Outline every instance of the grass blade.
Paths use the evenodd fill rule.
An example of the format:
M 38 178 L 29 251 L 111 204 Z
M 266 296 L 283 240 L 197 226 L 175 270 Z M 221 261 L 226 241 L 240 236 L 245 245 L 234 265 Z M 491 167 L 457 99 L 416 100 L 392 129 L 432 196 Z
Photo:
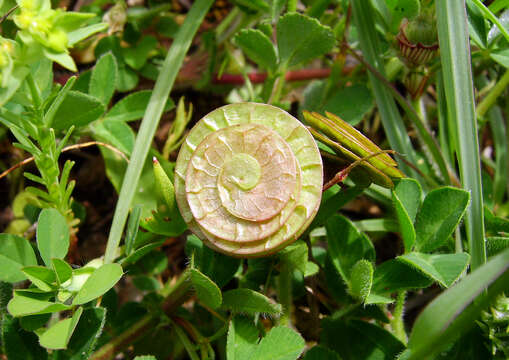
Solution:
M 170 47 L 156 82 L 138 133 L 129 165 L 127 169 L 117 203 L 105 253 L 105 263 L 112 262 L 115 257 L 135 191 L 155 132 L 171 89 L 195 34 L 208 10 L 212 4 L 214 0 L 198 0 L 193 4 L 177 34 L 173 43 Z
M 415 164 L 416 160 L 412 146 L 402 119 L 394 100 L 390 92 L 386 90 L 382 82 L 371 73 L 368 73 L 381 117 L 382 123 L 391 147 L 398 152 L 405 155 L 409 161 Z M 374 26 L 375 20 L 370 0 L 358 0 L 351 2 L 353 18 L 355 24 L 358 32 L 360 47 L 367 62 L 385 76 L 384 65 L 380 54 L 382 53 L 379 48 L 379 40 Z M 400 168 L 407 174 L 412 174 L 413 170 L 404 163 L 400 161 Z
M 484 238 L 483 204 L 477 124 L 475 110 L 467 18 L 464 0 L 454 1 L 436 1 L 436 7 L 439 41 L 441 52 L 441 61 L 443 69 L 443 77 L 449 117 L 456 130 L 457 138 L 456 151 L 459 164 L 462 186 L 471 193 L 471 203 L 467 211 L 465 218 L 466 231 L 471 258 L 471 269 L 474 270 L 486 262 Z

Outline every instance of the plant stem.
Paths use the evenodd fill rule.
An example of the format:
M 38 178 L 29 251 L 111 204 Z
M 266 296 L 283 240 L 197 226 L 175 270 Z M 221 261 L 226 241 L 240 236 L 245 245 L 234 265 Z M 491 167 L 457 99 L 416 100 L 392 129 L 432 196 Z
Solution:
M 106 249 L 104 261 L 108 263 L 112 262 L 117 255 L 117 251 L 133 198 L 136 191 L 143 167 L 162 113 L 173 84 L 194 36 L 208 10 L 212 4 L 214 0 L 197 0 L 192 6 L 176 36 L 175 40 L 169 49 L 161 70 L 156 82 L 146 111 L 141 124 L 132 153 L 131 160 L 126 171 L 116 207 Z
M 486 262 L 486 257 L 484 233 L 483 204 L 477 123 L 474 100 L 474 91 L 473 87 L 467 17 L 464 0 L 454 1 L 435 1 L 436 8 L 438 31 L 445 93 L 450 123 L 456 128 L 456 152 L 458 159 L 461 181 L 464 189 L 471 193 L 471 202 L 465 216 L 466 233 L 471 257 L 471 271 L 475 270 Z
M 403 317 L 405 300 L 407 292 L 403 290 L 398 292 L 396 300 L 396 303 L 393 314 L 393 318 L 391 321 L 391 325 L 395 336 L 405 344 L 406 344 L 408 340 L 404 325 Z
M 280 273 L 278 283 L 278 293 L 279 301 L 282 305 L 283 309 L 283 313 L 280 319 L 281 325 L 289 325 L 291 322 L 291 312 L 293 299 L 292 298 L 292 290 L 293 270 L 290 265 L 283 261 L 280 266 Z
M 497 82 L 495 85 L 489 92 L 486 96 L 479 104 L 477 107 L 476 113 L 478 118 L 482 118 L 486 113 L 496 102 L 499 97 L 509 84 L 509 70 L 507 70 L 501 78 Z
M 114 338 L 93 353 L 89 360 L 105 360 L 113 358 L 116 353 L 128 346 L 147 333 L 157 325 L 158 318 L 153 315 L 146 315 L 118 336 Z M 172 313 L 183 303 L 187 300 L 190 293 L 191 283 L 188 278 L 188 272 L 182 274 L 174 285 L 160 292 L 166 298 L 163 307 L 164 312 L 168 315 Z

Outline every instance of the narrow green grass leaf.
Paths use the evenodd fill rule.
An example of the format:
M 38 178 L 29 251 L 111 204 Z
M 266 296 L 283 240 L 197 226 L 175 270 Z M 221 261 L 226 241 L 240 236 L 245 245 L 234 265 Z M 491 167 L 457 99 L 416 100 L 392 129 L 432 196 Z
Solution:
M 138 133 L 129 165 L 126 172 L 115 211 L 105 253 L 105 263 L 109 263 L 114 260 L 131 205 L 132 200 L 135 194 L 140 176 L 157 127 L 165 106 L 168 96 L 194 36 L 208 10 L 212 4 L 214 0 L 199 0 L 194 2 L 175 38 L 168 52 L 155 85 Z
M 473 271 L 486 261 L 484 238 L 483 205 L 477 123 L 475 108 L 470 53 L 470 49 L 467 25 L 467 19 L 464 0 L 456 1 L 436 1 L 436 8 L 438 31 L 445 92 L 450 120 L 456 129 L 457 137 L 456 151 L 460 170 L 460 176 L 463 188 L 471 193 L 471 203 L 466 213 L 465 219 L 466 231 L 471 257 L 471 267 Z
M 408 160 L 413 163 L 417 163 L 412 146 L 402 119 L 394 100 L 390 92 L 386 90 L 382 82 L 371 73 L 369 73 L 370 82 L 372 86 L 379 112 L 380 112 L 382 123 L 388 138 L 391 148 L 402 154 L 405 154 Z M 370 1 L 362 0 L 351 2 L 352 9 L 353 21 L 358 32 L 360 47 L 367 62 L 370 64 L 383 75 L 385 75 L 383 59 L 382 61 L 379 37 L 373 24 L 376 23 L 374 12 Z M 404 173 L 411 174 L 412 170 L 405 164 L 400 161 L 400 167 Z
M 483 309 L 503 291 L 507 290 L 507 285 L 509 281 L 509 249 L 492 258 L 488 262 L 477 269 L 440 295 L 422 311 L 415 323 L 410 336 L 407 350 L 401 358 L 407 360 L 413 360 L 430 358 L 471 328 L 475 324 L 475 320 Z M 488 291 L 484 292 L 487 287 Z

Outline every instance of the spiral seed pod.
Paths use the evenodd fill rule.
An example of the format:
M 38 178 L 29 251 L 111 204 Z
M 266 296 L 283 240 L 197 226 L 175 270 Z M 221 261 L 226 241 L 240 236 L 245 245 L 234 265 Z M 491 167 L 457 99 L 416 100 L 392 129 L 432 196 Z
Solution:
M 271 254 L 296 240 L 311 222 L 319 207 L 323 180 L 323 170 L 320 154 L 311 134 L 299 121 L 281 109 L 269 105 L 253 103 L 242 103 L 224 106 L 213 111 L 200 120 L 192 129 L 181 147 L 175 167 L 175 188 L 176 198 L 181 214 L 191 230 L 208 246 L 218 251 L 237 257 L 257 257 Z

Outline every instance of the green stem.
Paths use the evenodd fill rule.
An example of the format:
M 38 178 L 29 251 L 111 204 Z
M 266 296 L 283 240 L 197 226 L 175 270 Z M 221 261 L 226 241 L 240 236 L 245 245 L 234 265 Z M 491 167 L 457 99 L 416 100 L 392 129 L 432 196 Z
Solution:
M 482 118 L 486 113 L 496 102 L 499 97 L 509 84 L 509 69 L 504 74 L 491 89 L 484 99 L 481 101 L 477 107 L 476 114 L 478 118 Z
M 111 359 L 120 351 L 134 342 L 141 337 L 145 335 L 152 329 L 154 329 L 158 322 L 156 315 L 146 315 L 118 336 L 114 338 L 93 353 L 89 360 L 104 360 Z M 164 312 L 168 315 L 172 313 L 187 300 L 190 293 L 191 283 L 188 278 L 188 273 L 184 272 L 173 286 L 167 286 L 161 293 L 165 298 L 163 305 Z
M 467 16 L 465 6 L 465 1 L 455 0 L 457 1 L 435 1 L 436 8 L 438 31 L 445 92 L 450 123 L 455 127 L 456 139 L 456 151 L 459 165 L 461 182 L 464 189 L 471 193 L 471 201 L 465 216 L 465 225 L 471 259 L 471 270 L 473 271 L 486 262 L 483 205 L 480 162 L 477 123 L 475 110 L 470 51 Z
M 33 103 L 36 110 L 39 111 L 41 110 L 42 98 L 41 100 L 40 90 L 39 90 L 31 73 L 29 73 L 26 78 L 31 94 Z
M 282 262 L 280 268 L 280 272 L 278 284 L 278 293 L 279 301 L 282 305 L 283 309 L 283 313 L 280 319 L 281 325 L 289 325 L 291 322 L 292 296 L 292 290 L 293 270 L 291 266 L 285 262 Z
M 175 40 L 169 49 L 161 70 L 156 82 L 138 133 L 130 161 L 124 179 L 115 211 L 104 258 L 105 263 L 110 263 L 114 261 L 129 211 L 147 155 L 169 94 L 173 84 L 194 36 L 208 10 L 212 4 L 214 0 L 197 0 L 193 5 L 177 34 Z
M 395 307 L 393 313 L 393 317 L 391 321 L 391 325 L 395 336 L 405 344 L 406 344 L 408 340 L 406 332 L 404 326 L 403 316 L 404 312 L 404 307 L 406 295 L 406 291 L 400 291 L 397 295 Z
M 277 79 L 276 79 L 273 90 L 270 97 L 268 101 L 269 104 L 273 104 L 279 102 L 285 82 L 285 78 L 286 72 L 287 71 L 283 70 Z

